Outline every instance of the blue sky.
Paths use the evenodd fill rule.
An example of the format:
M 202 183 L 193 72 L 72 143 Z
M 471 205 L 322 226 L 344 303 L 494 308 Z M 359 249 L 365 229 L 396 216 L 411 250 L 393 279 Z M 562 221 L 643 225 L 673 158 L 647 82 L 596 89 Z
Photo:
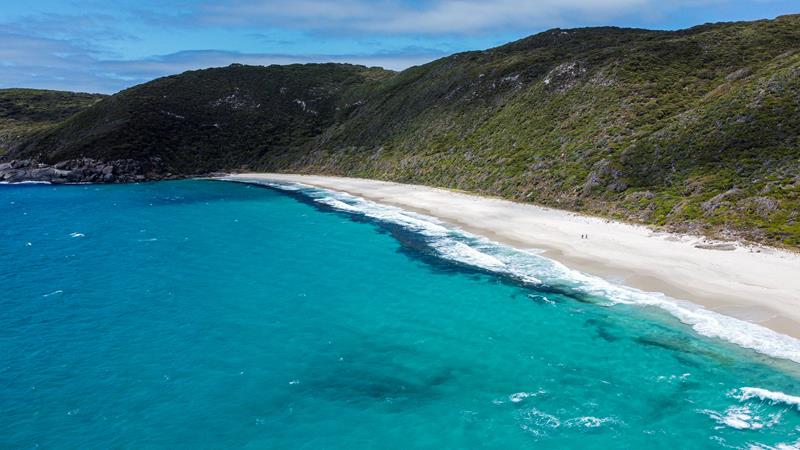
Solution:
M 800 12 L 798 0 L 494 0 L 341 0 L 337 1 L 307 0 L 282 1 L 270 0 L 3 0 L 0 9 L 0 87 L 29 87 L 110 93 L 154 78 L 187 70 L 234 63 L 261 64 L 332 61 L 376 65 L 398 70 L 459 51 L 488 48 L 551 28 L 608 25 L 664 29 L 678 29 L 708 22 L 759 19 Z

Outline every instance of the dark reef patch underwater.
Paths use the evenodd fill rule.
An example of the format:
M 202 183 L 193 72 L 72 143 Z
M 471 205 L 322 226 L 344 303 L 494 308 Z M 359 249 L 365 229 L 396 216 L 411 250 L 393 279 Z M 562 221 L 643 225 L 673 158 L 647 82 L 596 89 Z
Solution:
M 530 271 L 502 271 L 513 255 L 414 215 L 397 218 L 393 209 L 363 211 L 363 206 L 321 191 L 288 186 L 291 192 L 242 184 L 201 181 L 178 181 L 124 185 L 80 186 L 0 185 L 0 285 L 0 448 L 492 448 L 765 448 L 796 445 L 800 434 L 800 371 L 796 364 L 702 335 L 661 309 L 617 300 L 586 288 L 533 255 L 516 263 Z

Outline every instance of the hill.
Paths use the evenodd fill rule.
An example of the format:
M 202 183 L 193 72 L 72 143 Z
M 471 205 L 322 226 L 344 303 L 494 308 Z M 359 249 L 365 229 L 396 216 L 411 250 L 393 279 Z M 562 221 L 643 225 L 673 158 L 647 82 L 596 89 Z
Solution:
M 29 89 L 0 89 L 0 156 L 29 138 L 34 134 L 46 130 L 73 115 L 91 106 L 106 96 L 105 95 Z
M 6 158 L 32 158 L 49 164 L 83 157 L 106 161 L 158 158 L 160 171 L 183 174 L 242 169 L 303 172 L 366 177 L 447 187 L 587 212 L 637 222 L 798 247 L 800 241 L 800 16 L 785 16 L 772 20 L 704 25 L 681 31 L 657 31 L 606 27 L 548 31 L 494 49 L 461 53 L 397 73 L 374 68 L 336 64 L 257 67 L 236 66 L 192 72 L 156 80 L 121 92 L 32 137 Z

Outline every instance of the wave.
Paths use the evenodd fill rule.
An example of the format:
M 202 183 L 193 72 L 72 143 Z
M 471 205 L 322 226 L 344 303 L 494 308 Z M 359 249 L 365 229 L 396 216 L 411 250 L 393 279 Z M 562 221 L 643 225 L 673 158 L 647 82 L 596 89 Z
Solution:
M 796 450 L 800 449 L 800 441 L 793 443 L 778 443 L 773 446 L 759 443 L 754 443 L 749 447 L 753 450 Z
M 730 406 L 723 412 L 705 409 L 700 411 L 713 419 L 722 427 L 728 427 L 740 430 L 770 428 L 780 423 L 785 411 L 768 412 L 762 405 L 746 404 Z M 728 396 L 734 398 L 740 402 L 746 402 L 750 400 L 757 399 L 763 402 L 769 402 L 773 405 L 786 405 L 800 410 L 800 397 L 756 387 L 743 387 L 729 392 Z M 757 446 L 753 448 L 796 448 L 794 447 L 779 447 Z
M 583 417 L 579 417 L 567 420 L 564 424 L 568 427 L 575 428 L 598 428 L 602 426 L 607 423 L 617 424 L 619 422 L 616 418 L 612 417 L 604 417 L 600 418 L 592 416 L 585 416 Z
M 540 389 L 535 392 L 519 392 L 509 395 L 508 399 L 513 403 L 519 403 L 526 399 L 530 397 L 536 397 L 547 392 L 541 389 Z
M 273 188 L 302 194 L 316 202 L 337 210 L 400 226 L 424 236 L 428 245 L 441 258 L 506 276 L 528 285 L 540 286 L 544 285 L 589 297 L 600 304 L 627 304 L 657 307 L 671 314 L 703 336 L 721 339 L 775 358 L 786 359 L 800 364 L 800 340 L 776 332 L 761 326 L 714 312 L 687 301 L 671 298 L 661 293 L 647 292 L 615 283 L 571 269 L 555 261 L 542 256 L 535 250 L 523 250 L 504 245 L 445 224 L 437 218 L 378 203 L 345 193 L 314 187 L 300 183 L 282 182 L 259 179 L 235 178 L 228 181 L 265 185 Z
M 782 392 L 777 392 L 755 387 L 744 387 L 739 389 L 737 398 L 741 401 L 751 400 L 749 399 L 757 398 L 763 401 L 769 401 L 775 404 L 783 404 L 795 407 L 796 409 L 800 410 L 800 397 L 786 394 Z
M 711 410 L 701 410 L 700 412 L 706 414 L 718 423 L 721 427 L 727 427 L 739 430 L 748 430 L 746 429 L 756 430 L 764 428 L 765 426 L 770 427 L 779 421 L 781 417 L 773 415 L 766 420 L 752 411 L 748 406 L 733 406 L 726 409 L 724 413 Z
M 1 181 L 0 185 L 28 185 L 43 184 L 47 185 L 51 184 L 50 182 L 46 181 L 29 181 L 13 182 Z

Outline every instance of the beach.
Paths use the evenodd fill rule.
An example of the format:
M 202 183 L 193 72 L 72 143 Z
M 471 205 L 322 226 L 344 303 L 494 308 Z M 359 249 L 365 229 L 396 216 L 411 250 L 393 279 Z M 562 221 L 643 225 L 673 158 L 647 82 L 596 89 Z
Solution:
M 432 216 L 464 230 L 516 248 L 544 250 L 543 255 L 576 270 L 648 292 L 662 293 L 674 299 L 689 301 L 721 314 L 754 323 L 796 338 L 800 338 L 800 255 L 779 249 L 728 242 L 713 242 L 703 237 L 662 232 L 646 227 L 549 208 L 468 194 L 439 188 L 363 179 L 323 176 L 261 173 L 243 173 L 225 177 L 234 181 L 263 180 L 299 183 L 347 193 L 377 202 Z

